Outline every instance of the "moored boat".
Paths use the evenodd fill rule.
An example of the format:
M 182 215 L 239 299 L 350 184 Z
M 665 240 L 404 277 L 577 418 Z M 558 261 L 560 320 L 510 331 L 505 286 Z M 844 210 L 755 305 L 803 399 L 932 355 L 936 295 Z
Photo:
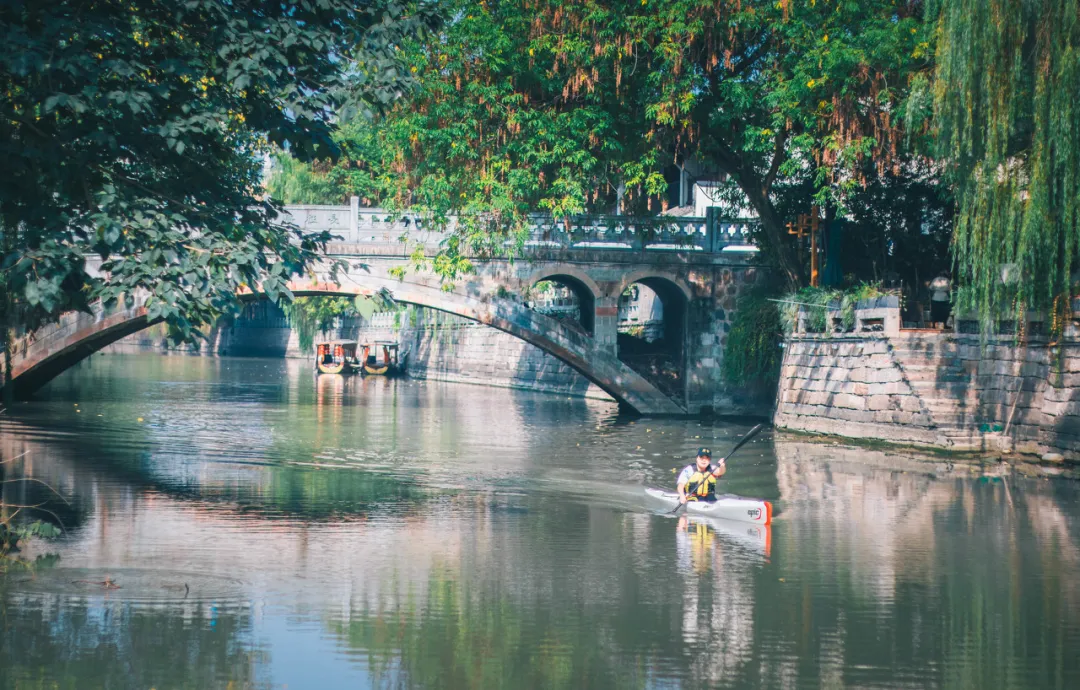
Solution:
M 772 506 L 769 501 L 726 494 L 718 496 L 716 501 L 689 501 L 684 508 L 688 515 L 699 515 L 742 522 L 748 522 L 760 525 L 769 525 L 772 520 Z M 648 488 L 644 490 L 647 497 L 663 503 L 672 510 L 679 504 L 678 493 Z
M 400 360 L 398 343 L 387 341 L 378 341 L 374 343 L 364 345 L 362 362 L 363 372 L 368 375 L 385 376 L 396 376 L 403 373 L 404 368 Z
M 356 358 L 356 353 L 358 345 L 356 341 L 328 341 L 316 344 L 316 370 L 322 374 L 347 374 L 354 373 L 358 367 L 358 362 Z

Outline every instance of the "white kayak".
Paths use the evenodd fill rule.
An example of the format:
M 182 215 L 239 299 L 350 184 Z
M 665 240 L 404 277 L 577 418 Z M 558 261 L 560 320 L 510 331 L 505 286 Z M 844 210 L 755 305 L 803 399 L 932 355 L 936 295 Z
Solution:
M 742 522 L 748 522 L 760 525 L 767 525 L 771 523 L 772 515 L 772 504 L 765 500 L 741 497 L 729 494 L 718 496 L 716 501 L 709 502 L 691 501 L 686 504 L 685 511 L 690 515 L 699 515 Z M 664 503 L 672 509 L 679 504 L 678 493 L 648 488 L 644 490 L 648 497 Z

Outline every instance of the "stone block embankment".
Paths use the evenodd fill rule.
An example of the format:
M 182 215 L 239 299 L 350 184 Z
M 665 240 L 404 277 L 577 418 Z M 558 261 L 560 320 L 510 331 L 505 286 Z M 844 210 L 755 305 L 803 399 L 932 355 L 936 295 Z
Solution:
M 775 424 L 787 428 L 853 437 L 932 445 L 940 442 L 932 417 L 904 375 L 902 367 L 896 361 L 888 339 L 869 336 L 849 339 L 809 338 L 789 341 L 786 345 Z
M 983 344 L 977 336 L 941 332 L 899 331 L 893 333 L 803 334 L 787 339 L 775 415 L 776 426 L 788 429 L 962 451 L 1014 451 L 1035 454 L 1058 453 L 1069 459 L 1080 459 L 1080 343 L 1071 341 L 1053 346 L 1038 338 L 1019 343 L 1010 335 Z

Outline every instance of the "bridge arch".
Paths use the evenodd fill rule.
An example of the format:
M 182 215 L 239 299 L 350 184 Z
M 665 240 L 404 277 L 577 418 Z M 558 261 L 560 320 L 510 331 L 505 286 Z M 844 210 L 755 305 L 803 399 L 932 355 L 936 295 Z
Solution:
M 619 300 L 618 351 L 621 361 L 650 380 L 669 395 L 677 397 L 686 395 L 686 360 L 691 290 L 683 282 L 665 275 L 642 271 L 628 275 L 621 283 L 617 296 Z
M 590 294 L 595 299 L 604 296 L 604 292 L 588 273 L 576 266 L 561 263 L 542 267 L 534 271 L 526 278 L 526 282 L 531 285 L 544 280 L 560 279 L 573 280 Z
M 337 282 L 321 279 L 292 282 L 289 287 L 297 296 L 374 294 L 385 289 L 398 301 L 454 314 L 499 329 L 534 345 L 568 364 L 612 396 L 622 405 L 641 414 L 679 415 L 686 413 L 679 405 L 608 350 L 598 347 L 591 336 L 556 319 L 536 312 L 517 302 L 487 294 L 465 294 L 455 291 L 445 291 L 437 281 L 428 281 L 419 276 L 404 280 L 375 274 L 343 275 Z M 134 307 L 105 312 L 99 308 L 92 314 L 68 313 L 57 324 L 43 328 L 18 346 L 12 361 L 12 379 L 16 395 L 26 396 L 77 362 L 124 337 L 156 323 L 148 318 L 146 308 L 139 301 Z
M 592 335 L 595 331 L 595 324 L 596 302 L 601 293 L 595 282 L 583 272 L 578 269 L 567 266 L 561 266 L 547 270 L 534 272 L 528 279 L 528 287 L 533 288 L 546 282 L 555 284 L 572 295 L 576 303 L 577 313 L 576 321 L 586 333 Z M 544 309 L 540 308 L 535 303 L 530 305 L 534 309 L 546 313 Z
M 663 290 L 666 294 L 673 295 L 673 288 L 679 291 L 688 304 L 694 297 L 694 293 L 691 287 L 683 280 L 675 276 L 651 270 L 640 270 L 629 273 L 621 278 L 611 296 L 617 298 L 629 287 L 635 283 L 643 283 L 656 290 Z

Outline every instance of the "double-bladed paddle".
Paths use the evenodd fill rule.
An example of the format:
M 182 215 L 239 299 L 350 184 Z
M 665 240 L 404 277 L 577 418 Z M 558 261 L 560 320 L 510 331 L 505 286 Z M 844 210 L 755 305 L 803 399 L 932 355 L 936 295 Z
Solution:
M 753 428 L 732 448 L 730 452 L 720 460 L 726 464 L 726 460 L 732 456 L 738 450 L 755 436 L 762 430 L 768 426 L 765 422 L 757 425 Z M 680 503 L 668 514 L 673 514 L 683 507 L 684 503 Z

